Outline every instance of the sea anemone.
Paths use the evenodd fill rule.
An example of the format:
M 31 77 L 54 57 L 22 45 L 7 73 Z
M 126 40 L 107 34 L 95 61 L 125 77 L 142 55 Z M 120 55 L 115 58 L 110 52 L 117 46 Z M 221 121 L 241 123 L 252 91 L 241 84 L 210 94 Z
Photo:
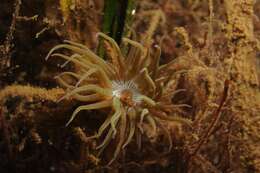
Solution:
M 76 108 L 66 125 L 68 126 L 75 118 L 80 111 L 97 109 L 110 108 L 111 112 L 107 116 L 104 122 L 99 128 L 97 134 L 92 137 L 99 139 L 101 143 L 96 147 L 102 152 L 112 140 L 116 140 L 117 145 L 110 163 L 116 159 L 121 150 L 125 148 L 132 140 L 135 135 L 138 143 L 140 143 L 141 137 L 144 132 L 144 124 L 151 127 L 153 135 L 155 134 L 158 128 L 163 128 L 161 121 L 175 121 L 189 126 L 191 122 L 187 119 L 178 117 L 172 113 L 179 107 L 188 105 L 172 105 L 172 95 L 183 90 L 179 90 L 173 91 L 170 86 L 174 74 L 169 69 L 172 62 L 159 66 L 160 50 L 159 45 L 153 48 L 145 46 L 138 42 L 125 38 L 122 40 L 125 47 L 122 51 L 116 42 L 108 36 L 102 33 L 98 33 L 98 36 L 102 38 L 106 52 L 106 60 L 101 58 L 84 45 L 70 41 L 65 41 L 65 43 L 58 45 L 51 49 L 46 59 L 52 56 L 60 57 L 66 60 L 62 67 L 69 63 L 73 63 L 76 68 L 75 72 L 68 71 L 56 76 L 58 83 L 63 87 L 67 89 L 67 94 L 60 99 L 73 98 L 80 101 L 85 102 L 85 104 Z M 72 54 L 70 55 L 55 53 L 58 49 L 64 48 Z M 168 138 L 171 146 L 171 138 L 169 132 L 164 128 Z

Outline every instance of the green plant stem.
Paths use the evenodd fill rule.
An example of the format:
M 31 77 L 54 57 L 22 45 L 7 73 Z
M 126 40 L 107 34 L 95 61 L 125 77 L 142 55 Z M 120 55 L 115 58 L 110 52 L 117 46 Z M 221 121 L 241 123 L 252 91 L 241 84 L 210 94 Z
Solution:
M 133 10 L 135 10 L 135 7 L 136 1 L 132 0 L 107 0 L 105 1 L 104 10 L 104 16 L 103 21 L 102 32 L 108 35 L 114 39 L 118 44 L 120 44 L 122 37 L 128 33 L 128 30 L 126 26 L 130 26 L 132 22 Z M 100 45 L 98 50 L 99 56 L 100 56 L 104 58 L 104 47 Z M 99 41 L 102 42 L 102 40 Z

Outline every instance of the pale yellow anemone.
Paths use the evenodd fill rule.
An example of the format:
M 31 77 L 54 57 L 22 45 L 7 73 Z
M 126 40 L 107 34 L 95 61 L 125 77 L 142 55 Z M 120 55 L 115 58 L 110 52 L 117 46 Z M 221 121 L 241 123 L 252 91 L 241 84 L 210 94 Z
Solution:
M 99 139 L 104 138 L 96 149 L 103 150 L 109 144 L 112 139 L 117 139 L 117 146 L 115 150 L 114 155 L 110 163 L 116 159 L 121 150 L 127 146 L 136 135 L 139 140 L 138 143 L 140 143 L 140 137 L 143 132 L 143 125 L 147 123 L 155 134 L 161 120 L 177 121 L 182 123 L 189 124 L 188 120 L 170 115 L 167 110 L 175 108 L 169 101 L 172 97 L 173 92 L 164 90 L 171 78 L 171 72 L 167 73 L 167 70 L 170 64 L 159 66 L 160 50 L 158 46 L 154 48 L 153 56 L 151 56 L 151 49 L 146 47 L 135 41 L 125 38 L 123 39 L 123 43 L 128 46 L 124 56 L 115 40 L 100 32 L 98 36 L 102 37 L 104 41 L 107 55 L 109 60 L 105 60 L 101 58 L 85 46 L 71 41 L 65 41 L 65 43 L 56 46 L 47 54 L 47 59 L 51 56 L 55 56 L 60 57 L 66 60 L 62 67 L 71 62 L 76 66 L 76 72 L 64 72 L 56 77 L 60 85 L 68 89 L 67 93 L 62 99 L 71 97 L 81 101 L 86 102 L 86 104 L 78 107 L 73 113 L 67 124 L 68 125 L 72 122 L 80 111 L 107 108 L 111 108 L 111 112 L 103 123 L 94 137 Z M 62 47 L 70 51 L 71 55 L 67 55 L 55 52 Z M 160 73 L 168 75 L 161 77 Z M 162 102 L 167 99 L 169 102 Z M 171 140 L 168 133 L 170 143 Z

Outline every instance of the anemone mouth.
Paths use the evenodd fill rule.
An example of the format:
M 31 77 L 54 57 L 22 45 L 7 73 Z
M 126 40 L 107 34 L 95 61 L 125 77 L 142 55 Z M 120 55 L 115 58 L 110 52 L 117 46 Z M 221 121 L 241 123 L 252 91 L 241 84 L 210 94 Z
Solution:
M 113 81 L 112 82 L 112 94 L 113 96 L 118 98 L 122 101 L 127 103 L 131 105 L 136 105 L 141 103 L 141 94 L 138 89 L 138 87 L 135 83 L 135 82 L 131 80 L 127 81 L 115 80 Z

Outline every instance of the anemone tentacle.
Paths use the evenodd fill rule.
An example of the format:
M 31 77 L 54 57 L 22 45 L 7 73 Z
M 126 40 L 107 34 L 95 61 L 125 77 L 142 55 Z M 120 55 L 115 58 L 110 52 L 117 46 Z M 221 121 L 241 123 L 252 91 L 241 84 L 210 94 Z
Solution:
M 102 101 L 95 103 L 91 104 L 82 106 L 79 106 L 73 113 L 70 119 L 67 123 L 66 126 L 67 126 L 73 121 L 75 117 L 80 111 L 85 110 L 89 110 L 98 109 L 105 108 L 111 106 L 111 102 L 108 100 L 104 100 L 106 101 Z
M 105 119 L 97 131 L 97 133 L 89 138 L 98 140 L 98 145 L 96 148 L 100 154 L 105 150 L 112 140 L 116 141 L 114 152 L 109 164 L 116 160 L 120 154 L 121 150 L 126 149 L 134 139 L 140 148 L 142 135 L 155 134 L 161 129 L 169 141 L 169 149 L 172 145 L 170 132 L 163 126 L 162 122 L 169 121 L 177 122 L 190 127 L 192 122 L 188 119 L 177 116 L 173 113 L 176 109 L 190 106 L 185 104 L 175 105 L 171 103 L 172 97 L 176 94 L 185 90 L 173 90 L 171 87 L 174 74 L 171 68 L 174 61 L 164 65 L 159 65 L 161 50 L 159 46 L 154 46 L 154 52 L 145 41 L 145 45 L 127 38 L 123 38 L 123 44 L 129 46 L 125 54 L 123 54 L 120 48 L 114 40 L 108 36 L 102 33 L 98 33 L 98 36 L 103 38 L 106 50 L 106 54 L 111 58 L 107 60 L 102 59 L 91 50 L 84 45 L 71 41 L 66 40 L 64 44 L 58 45 L 51 49 L 46 58 L 47 59 L 54 56 L 66 60 L 60 67 L 65 67 L 68 63 L 73 64 L 77 67 L 73 72 L 63 72 L 56 77 L 59 84 L 68 91 L 60 100 L 70 98 L 83 102 L 85 104 L 75 109 L 66 125 L 67 126 L 75 119 L 79 112 L 89 110 L 110 108 L 110 112 Z M 56 53 L 62 49 L 66 50 L 71 54 Z M 146 126 L 150 126 L 152 130 L 152 134 L 148 132 Z

